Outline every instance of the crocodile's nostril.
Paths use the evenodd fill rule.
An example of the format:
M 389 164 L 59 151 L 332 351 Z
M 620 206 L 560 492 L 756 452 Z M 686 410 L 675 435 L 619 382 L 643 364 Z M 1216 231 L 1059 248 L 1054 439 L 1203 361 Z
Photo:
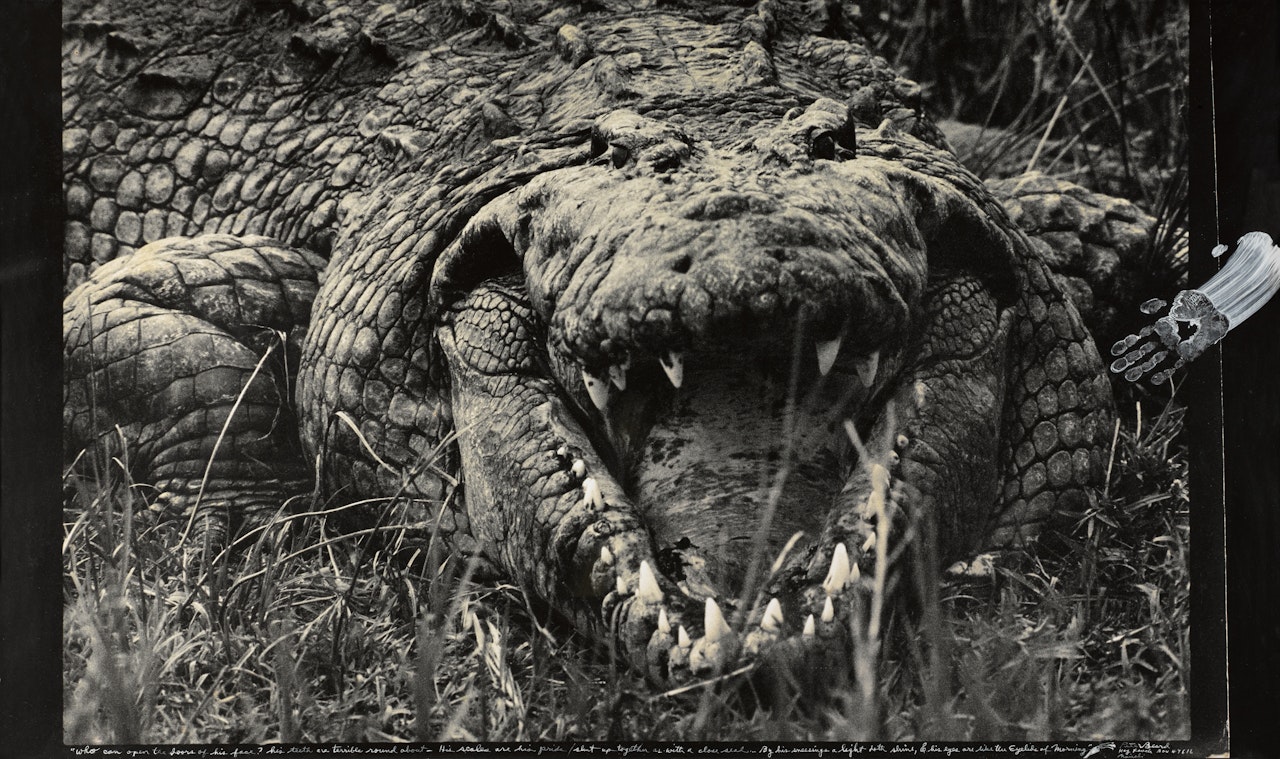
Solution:
M 691 257 L 687 255 L 684 255 L 672 263 L 671 270 L 680 274 L 685 274 L 690 270 L 692 263 Z

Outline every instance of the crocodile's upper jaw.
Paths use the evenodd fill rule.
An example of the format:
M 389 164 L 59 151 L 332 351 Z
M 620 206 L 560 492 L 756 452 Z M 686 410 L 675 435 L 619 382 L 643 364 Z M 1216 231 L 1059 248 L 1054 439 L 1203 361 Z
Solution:
M 906 424 L 922 397 L 915 380 L 933 360 L 922 347 L 921 303 L 936 272 L 982 284 L 996 323 L 1007 323 L 1011 242 L 961 189 L 880 155 L 895 150 L 938 152 L 885 126 L 868 134 L 866 151 L 824 159 L 786 154 L 770 138 L 793 144 L 788 122 L 761 125 L 758 139 L 723 148 L 678 130 L 680 151 L 670 150 L 672 126 L 627 116 L 665 139 L 630 149 L 624 162 L 611 157 L 543 175 L 480 211 L 438 265 L 432 284 L 441 307 L 451 308 L 482 282 L 500 280 L 532 313 L 520 333 L 535 332 L 531 346 L 572 418 L 566 419 L 606 471 L 594 470 L 565 446 L 568 473 L 583 479 L 582 499 L 606 510 L 626 500 L 641 521 L 644 548 L 615 570 L 610 542 L 576 553 L 582 563 L 565 571 L 590 574 L 601 590 L 629 588 L 644 561 L 688 599 L 731 599 L 758 590 L 767 579 L 762 573 L 798 532 L 787 581 L 773 579 L 770 589 L 795 624 L 823 609 L 820 585 L 832 565 L 834 547 L 866 565 L 876 538 L 872 511 L 896 510 L 889 490 Z M 977 523 L 990 514 L 990 493 L 975 494 L 939 494 Z M 822 100 L 810 110 L 825 116 L 842 108 Z M 997 351 L 1008 333 L 998 325 L 989 349 Z M 605 143 L 615 115 L 596 122 Z M 995 467 L 994 449 L 973 454 Z M 505 505 L 485 502 L 479 519 Z

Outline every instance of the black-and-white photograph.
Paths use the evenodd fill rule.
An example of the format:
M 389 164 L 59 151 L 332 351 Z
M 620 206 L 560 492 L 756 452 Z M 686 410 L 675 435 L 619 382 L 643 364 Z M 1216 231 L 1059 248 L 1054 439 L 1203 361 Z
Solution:
M 951 751 L 1127 756 L 1226 752 L 1226 668 L 1222 351 L 1280 287 L 1280 251 L 1263 226 L 1238 230 L 1195 212 L 1193 185 L 1214 182 L 1214 147 L 1191 138 L 1215 127 L 1208 15 L 1182 1 L 1078 0 L 696 2 L 687 0 L 64 0 L 60 19 L 61 269 L 60 518 L 50 591 L 61 609 L 59 734 L 65 746 L 339 746 L 474 744 L 532 753 L 712 745 L 723 754 L 833 744 L 864 753 Z

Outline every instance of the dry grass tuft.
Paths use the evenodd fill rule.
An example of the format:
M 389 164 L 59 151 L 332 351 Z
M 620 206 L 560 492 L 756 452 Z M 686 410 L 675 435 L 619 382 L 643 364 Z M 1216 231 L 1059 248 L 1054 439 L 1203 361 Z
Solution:
M 793 706 L 748 709 L 722 689 L 704 688 L 664 697 L 601 652 L 594 652 L 512 585 L 472 583 L 475 567 L 431 553 L 406 551 L 413 538 L 397 530 L 351 536 L 332 533 L 333 508 L 277 517 L 240 552 L 219 559 L 224 580 L 193 584 L 176 554 L 156 549 L 175 541 L 177 525 L 143 526 L 127 515 L 140 504 L 139 489 L 116 481 L 90 487 L 70 480 L 65 567 L 65 738 L 69 743 L 419 741 L 448 740 L 1085 740 L 1099 738 L 1185 736 L 1189 640 L 1188 496 L 1181 407 L 1172 403 L 1153 417 L 1137 408 L 1117 438 L 1109 488 L 1086 513 L 1065 515 L 1062 531 L 1033 556 L 1005 557 L 990 577 L 947 581 L 912 613 L 900 609 L 888 619 L 883 655 L 862 661 L 851 686 L 819 714 Z M 868 713 L 868 693 L 879 707 Z

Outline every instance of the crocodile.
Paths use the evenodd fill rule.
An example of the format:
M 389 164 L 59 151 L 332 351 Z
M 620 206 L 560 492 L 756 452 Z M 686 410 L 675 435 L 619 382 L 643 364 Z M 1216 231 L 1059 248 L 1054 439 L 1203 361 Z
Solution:
M 679 682 L 749 662 L 833 663 L 850 649 L 849 624 L 905 552 L 928 552 L 942 563 L 1032 540 L 1055 511 L 1082 509 L 1101 478 L 1113 407 L 1106 372 L 1075 305 L 1153 226 L 1133 206 L 1043 177 L 1004 185 L 998 196 L 957 161 L 921 105 L 921 90 L 868 48 L 843 3 L 403 2 L 336 1 L 164 3 L 84 0 L 64 8 L 64 160 L 66 175 L 65 436 L 68 459 L 86 447 L 113 447 L 138 481 L 154 485 L 153 509 L 187 520 L 191 544 L 214 550 L 300 492 L 362 504 L 353 520 L 386 520 L 389 500 L 409 505 L 392 517 L 444 538 L 458 555 L 478 555 L 658 683 Z

